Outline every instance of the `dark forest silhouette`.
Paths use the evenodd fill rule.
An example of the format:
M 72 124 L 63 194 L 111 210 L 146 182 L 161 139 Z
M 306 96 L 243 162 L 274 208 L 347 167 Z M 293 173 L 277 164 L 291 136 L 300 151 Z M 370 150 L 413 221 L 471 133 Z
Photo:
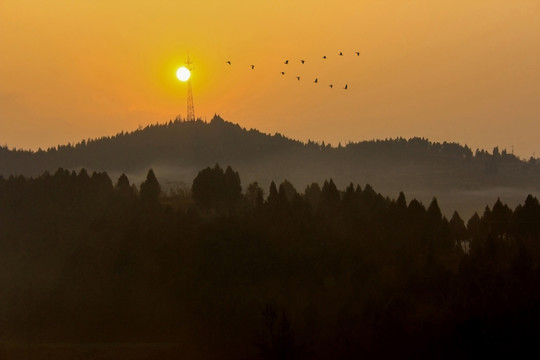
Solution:
M 215 115 L 211 122 L 178 120 L 159 125 L 150 125 L 135 131 L 56 147 L 34 152 L 0 147 L 0 175 L 6 176 L 13 175 L 37 176 L 46 171 L 52 172 L 59 168 L 78 170 L 84 168 L 94 171 L 106 171 L 110 173 L 140 174 L 149 168 L 160 169 L 160 173 L 178 174 L 181 168 L 189 172 L 189 177 L 175 180 L 190 181 L 201 168 L 217 163 L 230 164 L 247 178 L 266 184 L 276 178 L 285 178 L 303 186 L 314 180 L 332 177 L 337 184 L 345 185 L 351 181 L 362 183 L 368 182 L 387 192 L 422 189 L 473 189 L 500 186 L 540 189 L 540 160 L 533 158 L 524 161 L 503 149 L 495 148 L 490 152 L 471 148 L 454 143 L 435 143 L 423 138 L 376 140 L 350 143 L 333 147 L 326 144 L 309 141 L 305 143 L 287 138 L 280 134 L 268 135 L 253 129 L 248 131 Z
M 420 358 L 514 356 L 536 350 L 540 311 L 540 202 L 530 195 L 514 210 L 499 201 L 466 221 L 456 212 L 449 220 L 442 215 L 435 197 L 427 206 L 416 200 L 408 201 L 402 192 L 397 199 L 386 198 L 369 185 L 351 185 L 339 190 L 332 179 L 308 185 L 302 193 L 290 181 L 272 182 L 267 192 L 255 182 L 243 187 L 237 171 L 217 165 L 201 170 L 193 181 L 191 193 L 165 194 L 152 169 L 141 186 L 134 186 L 124 174 L 114 184 L 107 173 L 59 170 L 32 178 L 20 176 L 0 177 L 0 342 L 183 342 L 205 352 L 205 358 L 313 359 L 376 357 Z M 209 126 L 200 122 L 188 126 Z

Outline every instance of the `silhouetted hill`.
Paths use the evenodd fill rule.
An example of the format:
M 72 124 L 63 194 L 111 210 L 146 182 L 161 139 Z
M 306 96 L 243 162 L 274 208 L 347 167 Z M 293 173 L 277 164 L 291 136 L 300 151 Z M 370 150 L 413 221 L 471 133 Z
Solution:
M 440 192 L 457 191 L 480 191 L 491 188 L 502 188 L 524 189 L 534 192 L 540 187 L 540 162 L 536 159 L 524 161 L 504 150 L 495 149 L 490 153 L 484 150 L 472 151 L 469 147 L 454 143 L 435 143 L 423 138 L 375 140 L 352 143 L 336 147 L 310 141 L 306 143 L 290 139 L 279 134 L 269 135 L 253 129 L 248 130 L 215 116 L 211 122 L 195 121 L 171 121 L 166 124 L 151 125 L 135 131 L 92 140 L 85 140 L 74 145 L 69 144 L 35 152 L 0 148 L 0 176 L 19 175 L 34 176 L 46 171 L 53 171 L 60 167 L 71 169 L 85 168 L 91 171 L 106 171 L 114 175 L 123 172 L 136 180 L 142 179 L 144 172 L 151 167 L 157 170 L 165 184 L 178 181 L 186 182 L 193 178 L 198 169 L 218 163 L 229 164 L 240 171 L 248 182 L 256 180 L 265 185 L 275 179 L 288 179 L 298 188 L 302 188 L 314 180 L 320 181 L 330 176 L 339 186 L 344 186 L 350 182 L 369 183 L 385 192 L 396 193 L 401 190 L 407 191 L 417 197 L 423 198 L 418 192 L 426 192 L 426 200 L 435 194 L 444 199 Z M 481 204 L 491 201 L 496 197 L 481 198 Z M 516 199 L 521 199 L 527 193 L 518 193 Z M 497 196 L 504 196 L 504 190 L 499 190 Z M 459 204 L 453 204 L 452 209 L 460 208 Z
M 302 150 L 305 146 L 300 142 L 291 140 L 278 134 L 270 136 L 255 130 L 246 130 L 215 116 L 209 124 L 200 120 L 187 122 L 178 120 L 163 124 L 150 125 L 142 129 L 127 133 L 122 132 L 115 136 L 83 141 L 74 145 L 69 144 L 38 151 L 10 150 L 5 147 L 0 148 L 0 174 L 5 176 L 13 174 L 20 175 L 36 175 L 44 171 L 50 171 L 59 167 L 70 168 L 84 167 L 90 169 L 114 170 L 125 172 L 134 172 L 156 164 L 176 166 L 198 167 L 202 164 L 221 162 L 239 162 L 247 164 L 255 163 L 270 156 L 281 156 Z

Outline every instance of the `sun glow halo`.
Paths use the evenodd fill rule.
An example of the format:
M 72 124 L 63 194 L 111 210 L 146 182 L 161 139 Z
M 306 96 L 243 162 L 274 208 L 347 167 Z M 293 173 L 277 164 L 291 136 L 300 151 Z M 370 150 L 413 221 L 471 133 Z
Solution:
M 190 70 L 185 67 L 179 67 L 176 73 L 177 78 L 181 81 L 187 81 L 190 77 Z

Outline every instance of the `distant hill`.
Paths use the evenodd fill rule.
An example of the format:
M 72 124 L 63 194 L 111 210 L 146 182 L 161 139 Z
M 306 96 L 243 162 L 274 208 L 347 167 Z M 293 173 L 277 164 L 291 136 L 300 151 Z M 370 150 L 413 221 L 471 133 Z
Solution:
M 216 115 L 209 123 L 201 121 L 171 121 L 165 124 L 150 125 L 132 132 L 120 133 L 115 136 L 83 141 L 73 145 L 63 145 L 45 150 L 31 151 L 0 148 L 0 176 L 16 175 L 35 176 L 47 171 L 51 172 L 60 167 L 71 169 L 85 168 L 90 171 L 106 171 L 113 175 L 125 173 L 134 180 L 140 180 L 149 168 L 154 168 L 159 178 L 167 183 L 183 182 L 189 185 L 199 169 L 215 164 L 230 165 L 239 171 L 245 182 L 257 181 L 265 186 L 272 180 L 280 181 L 286 178 L 301 189 L 314 179 L 321 181 L 331 176 L 339 186 L 344 186 L 350 182 L 371 184 L 379 191 L 394 193 L 404 190 L 417 196 L 419 191 L 431 195 L 451 191 L 480 191 L 493 188 L 540 189 L 540 162 L 537 158 L 525 161 L 503 150 L 496 148 L 490 153 L 484 150 L 472 151 L 469 147 L 455 143 L 435 143 L 423 138 L 375 140 L 351 143 L 336 147 L 310 141 L 306 143 L 291 139 L 279 134 L 269 135 L 253 129 L 247 130 Z M 521 193 L 515 196 L 520 200 L 527 194 Z
M 60 145 L 54 148 L 36 151 L 16 150 L 0 147 L 0 174 L 5 176 L 14 175 L 36 175 L 62 167 L 69 169 L 83 167 L 89 169 L 128 172 L 145 171 L 154 166 L 194 167 L 198 169 L 208 164 L 225 163 L 255 164 L 270 157 L 274 158 L 293 153 L 303 153 L 305 145 L 300 142 L 286 138 L 278 134 L 271 136 L 255 130 L 246 130 L 235 124 L 223 120 L 216 115 L 209 124 L 200 120 L 194 121 L 171 121 L 166 124 L 150 125 L 132 132 L 120 133 L 114 136 L 82 141 L 76 144 Z

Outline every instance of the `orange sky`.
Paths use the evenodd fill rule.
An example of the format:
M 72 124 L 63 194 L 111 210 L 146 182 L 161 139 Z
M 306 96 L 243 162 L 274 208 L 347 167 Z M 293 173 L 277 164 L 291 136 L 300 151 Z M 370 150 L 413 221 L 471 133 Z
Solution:
M 540 153 L 540 1 L 536 0 L 309 0 L 243 0 L 181 2 L 177 0 L 76 0 L 0 0 L 0 145 L 33 149 L 136 129 L 140 125 L 166 121 L 186 112 L 186 85 L 176 79 L 175 72 L 189 52 L 195 63 L 193 82 L 196 116 L 209 119 L 217 112 L 227 120 L 272 133 L 277 132 L 302 140 L 310 139 L 334 143 L 377 138 L 423 136 L 435 141 L 455 141 L 491 150 L 496 144 L 524 157 Z M 342 50 L 346 56 L 336 56 Z

